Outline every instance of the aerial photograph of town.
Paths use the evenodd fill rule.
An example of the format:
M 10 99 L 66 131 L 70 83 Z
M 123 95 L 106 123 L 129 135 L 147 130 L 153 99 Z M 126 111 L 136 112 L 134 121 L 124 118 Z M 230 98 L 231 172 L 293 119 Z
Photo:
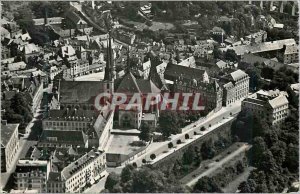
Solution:
M 1 178 L 0 193 L 223 193 L 299 193 L 299 24 L 299 6 L 297 1 L 118 1 L 99 1 L 91 0 L 69 1 L 1 1 Z

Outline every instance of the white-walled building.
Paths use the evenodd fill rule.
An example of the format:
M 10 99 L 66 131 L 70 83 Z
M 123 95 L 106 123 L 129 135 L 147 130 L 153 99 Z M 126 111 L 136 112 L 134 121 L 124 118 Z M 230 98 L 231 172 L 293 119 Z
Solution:
M 223 85 L 223 106 L 226 106 L 233 103 L 238 100 L 247 96 L 248 96 L 249 90 L 249 77 L 245 72 L 241 70 L 238 70 L 222 77 L 221 80 L 224 84 Z
M 276 125 L 281 124 L 284 120 L 289 114 L 289 110 L 288 107 L 289 103 L 287 99 L 287 93 L 278 90 L 274 90 L 266 91 L 261 90 L 251 95 L 242 102 L 242 110 L 245 110 L 250 111 L 261 118 L 265 118 L 267 122 L 268 122 L 272 125 Z

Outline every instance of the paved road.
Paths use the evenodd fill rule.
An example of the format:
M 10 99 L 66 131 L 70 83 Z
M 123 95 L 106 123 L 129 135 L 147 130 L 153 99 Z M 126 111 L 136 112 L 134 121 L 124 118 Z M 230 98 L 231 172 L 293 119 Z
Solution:
M 240 148 L 230 154 L 218 162 L 213 163 L 208 170 L 207 170 L 201 174 L 196 177 L 192 180 L 186 184 L 186 185 L 190 187 L 197 183 L 197 181 L 201 178 L 205 176 L 209 176 L 212 173 L 219 168 L 220 168 L 226 163 L 230 161 L 235 157 L 241 153 L 244 152 L 249 149 L 250 145 L 246 144 L 243 144 Z
M 16 156 L 12 162 L 13 164 L 10 169 L 8 169 L 6 173 L 1 173 L 1 183 L 0 187 L 3 188 L 4 188 L 7 183 L 7 182 L 9 178 L 15 170 L 16 165 L 18 161 L 20 158 L 24 158 L 27 152 L 31 146 L 36 145 L 37 141 L 29 141 L 25 139 L 20 139 L 19 148 L 17 154 L 16 152 Z
M 233 116 L 234 115 L 238 114 L 241 110 L 241 101 L 243 100 L 240 100 L 230 106 L 226 107 L 224 107 L 219 111 L 215 113 L 209 117 L 205 119 L 201 119 L 186 128 L 185 132 L 175 135 L 170 136 L 170 141 L 161 142 L 155 144 L 155 146 L 151 144 L 147 149 L 146 153 L 143 154 L 137 157 L 130 161 L 130 163 L 136 162 L 138 166 L 142 165 L 142 160 L 148 156 L 152 153 L 156 154 L 156 159 L 152 161 L 152 163 L 162 159 L 168 156 L 174 152 L 180 147 L 186 146 L 191 143 L 195 139 L 200 138 L 204 135 L 212 131 L 228 121 L 228 116 L 231 112 Z M 186 134 L 192 132 L 190 131 L 199 130 L 202 126 L 206 126 L 208 125 L 212 125 L 207 130 L 202 133 L 204 134 L 200 135 L 194 136 L 194 139 L 191 139 L 186 140 L 186 142 L 181 144 L 176 147 L 178 148 L 173 148 L 167 153 L 162 154 L 157 154 L 157 153 L 165 147 L 171 141 L 173 142 L 184 138 Z M 123 168 L 125 165 L 125 163 L 123 163 Z M 164 155 L 162 156 L 159 155 Z
M 106 188 L 104 188 L 105 184 L 105 183 L 109 173 L 106 173 L 105 177 L 101 178 L 98 183 L 94 184 L 89 188 L 84 191 L 83 193 L 99 193 Z
M 33 117 L 33 118 L 29 124 L 27 126 L 25 130 L 25 134 L 21 134 L 21 135 L 25 135 L 19 139 L 19 148 L 13 161 L 12 162 L 13 164 L 10 169 L 8 169 L 6 173 L 1 173 L 0 190 L 5 187 L 10 177 L 13 173 L 15 170 L 16 165 L 19 159 L 21 159 L 25 157 L 30 147 L 37 144 L 37 142 L 36 140 L 28 139 L 29 136 L 35 133 L 37 122 L 40 122 L 40 118 L 42 114 L 42 111 L 39 107 Z

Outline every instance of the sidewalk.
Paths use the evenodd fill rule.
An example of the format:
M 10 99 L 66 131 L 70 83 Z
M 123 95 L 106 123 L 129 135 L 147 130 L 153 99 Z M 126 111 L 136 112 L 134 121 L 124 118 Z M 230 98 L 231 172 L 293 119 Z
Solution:
M 135 158 L 134 160 L 130 161 L 130 163 L 136 162 L 138 166 L 142 165 L 142 160 L 154 152 L 156 155 L 156 159 L 150 162 L 154 163 L 159 160 L 166 157 L 174 152 L 180 148 L 186 146 L 190 143 L 196 139 L 200 138 L 204 135 L 212 131 L 218 127 L 232 119 L 234 115 L 238 114 L 241 110 L 241 103 L 242 99 L 227 107 L 221 107 L 223 108 L 219 111 L 210 116 L 205 119 L 201 118 L 192 125 L 185 131 L 182 133 L 174 135 L 171 135 L 170 139 L 169 141 L 159 142 L 156 146 L 152 146 L 150 145 L 147 150 L 147 152 Z M 178 147 L 170 149 L 166 153 L 162 153 L 156 154 L 165 147 L 166 147 L 169 142 L 173 142 L 183 138 L 186 134 L 190 133 L 195 130 L 200 129 L 201 126 L 205 126 L 208 125 L 212 125 L 205 130 L 207 131 L 202 132 L 202 135 L 196 135 L 189 139 L 186 139 L 182 144 L 176 145 Z M 122 167 L 126 166 L 122 163 Z M 228 116 L 230 115 L 230 112 L 232 116 Z
M 105 185 L 106 180 L 109 174 L 106 170 L 105 177 L 101 178 L 98 183 L 94 184 L 89 188 L 84 191 L 83 193 L 99 193 L 106 188 L 104 187 Z

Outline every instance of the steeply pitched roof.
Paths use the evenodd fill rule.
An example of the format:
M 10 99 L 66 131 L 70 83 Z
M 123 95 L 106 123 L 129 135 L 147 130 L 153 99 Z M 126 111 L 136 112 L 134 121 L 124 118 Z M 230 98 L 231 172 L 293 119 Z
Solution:
M 22 51 L 26 54 L 28 54 L 40 52 L 40 48 L 36 45 L 32 43 L 31 44 L 27 44 L 21 47 L 21 51 Z
M 66 17 L 70 19 L 70 20 L 76 24 L 87 24 L 78 14 L 73 11 L 69 11 L 69 13 L 68 11 Z
M 61 181 L 61 172 L 50 172 L 48 176 L 48 181 Z
M 96 96 L 104 91 L 104 83 L 101 81 L 62 81 L 60 84 L 60 103 L 89 103 L 93 104 L 94 103 L 94 99 Z
M 125 74 L 125 75 L 121 81 L 119 86 L 116 91 L 116 92 L 125 93 L 141 93 L 141 92 L 137 83 L 136 79 L 130 71 L 129 73 Z
M 202 79 L 203 75 L 205 72 L 205 70 L 201 70 L 196 68 L 192 68 L 178 65 L 168 64 L 165 71 L 164 76 L 165 74 L 165 79 L 173 80 L 175 78 L 179 78 L 177 77 L 182 76 L 182 78 L 190 80 L 195 79 L 197 80 Z
M 143 94 L 152 93 L 160 93 L 160 89 L 158 89 L 156 85 L 150 80 L 138 79 L 137 82 L 138 85 L 140 90 Z
M 42 134 L 40 138 L 40 141 L 43 142 L 62 143 L 66 143 L 74 145 L 82 144 L 86 144 L 85 143 L 84 133 L 81 131 L 62 130 L 43 130 Z M 53 137 L 53 141 L 52 139 Z
M 9 141 L 16 130 L 18 130 L 18 128 L 19 124 L 10 124 L 2 125 L 1 123 L 1 145 L 5 147 Z
M 85 110 L 81 108 L 77 109 L 76 108 L 70 109 L 69 109 L 66 107 L 63 108 L 65 109 L 55 110 L 50 110 L 49 113 L 49 120 L 60 120 L 79 121 L 91 121 L 96 119 L 98 113 L 96 111 L 92 110 L 89 109 Z

